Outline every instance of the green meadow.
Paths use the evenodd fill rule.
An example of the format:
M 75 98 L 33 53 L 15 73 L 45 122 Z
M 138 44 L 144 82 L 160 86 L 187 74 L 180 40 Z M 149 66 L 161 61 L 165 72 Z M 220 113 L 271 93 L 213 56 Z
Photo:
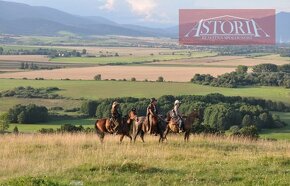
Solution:
M 125 139 L 122 145 L 118 143 L 119 136 L 106 136 L 104 144 L 100 143 L 96 135 L 74 134 L 63 134 L 61 135 L 7 135 L 1 137 L 0 160 L 1 167 L 0 172 L 0 185 L 26 186 L 31 185 L 56 185 L 60 186 L 71 185 L 84 185 L 88 186 L 103 185 L 205 185 L 213 186 L 218 185 L 234 186 L 249 185 L 289 185 L 290 179 L 289 167 L 290 163 L 290 143 L 283 141 L 253 141 L 245 139 L 240 139 L 206 136 L 191 136 L 190 141 L 186 144 L 180 135 L 174 135 L 168 136 L 168 143 L 158 144 L 158 138 L 146 135 L 144 144 L 139 140 L 134 144 Z
M 235 88 L 237 89 L 230 88 L 214 87 L 198 85 L 190 83 L 156 82 L 145 82 L 101 81 L 72 80 L 68 81 L 64 80 L 40 80 L 38 81 L 32 80 L 2 79 L 0 79 L 0 91 L 7 90 L 21 86 L 44 87 L 57 87 L 62 90 L 57 93 L 65 97 L 76 99 L 82 98 L 89 99 L 111 98 L 122 97 L 133 97 L 142 98 L 159 97 L 163 95 L 204 95 L 212 93 L 220 93 L 229 96 L 234 96 L 253 97 L 276 101 L 281 101 L 290 104 L 290 89 L 287 89 L 279 87 L 255 87 Z

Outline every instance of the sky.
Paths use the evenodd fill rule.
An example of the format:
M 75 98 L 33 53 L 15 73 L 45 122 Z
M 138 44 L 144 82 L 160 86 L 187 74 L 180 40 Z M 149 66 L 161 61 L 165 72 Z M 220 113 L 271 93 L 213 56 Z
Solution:
M 276 9 L 277 12 L 284 11 L 290 12 L 290 0 L 5 0 L 12 2 L 18 2 L 36 6 L 46 6 L 58 9 L 72 14 L 86 16 L 103 16 L 119 23 L 128 24 L 136 24 L 156 27 L 165 26 L 172 26 L 178 24 L 178 13 L 179 9 L 218 9 L 259 8 L 257 9 L 264 8 Z

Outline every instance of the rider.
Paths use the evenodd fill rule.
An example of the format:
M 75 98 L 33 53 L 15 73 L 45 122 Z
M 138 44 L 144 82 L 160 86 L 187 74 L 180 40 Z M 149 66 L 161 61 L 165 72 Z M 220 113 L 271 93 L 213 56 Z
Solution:
M 153 118 L 156 117 L 154 118 L 158 118 L 157 100 L 158 99 L 152 98 L 150 99 L 150 103 L 148 107 L 147 108 L 147 119 L 149 123 L 149 131 L 151 135 L 152 132 Z
M 116 101 L 112 104 L 111 115 L 111 120 L 114 124 L 113 132 L 114 130 L 116 134 L 117 133 L 119 129 L 119 127 L 122 121 L 122 115 L 120 111 L 120 106 L 119 108 L 120 104 Z
M 176 100 L 174 103 L 174 107 L 172 111 L 171 109 L 170 116 L 170 117 L 176 121 L 178 123 L 179 127 L 179 131 L 182 132 L 184 131 L 184 121 L 181 114 L 179 110 L 181 103 L 179 100 Z

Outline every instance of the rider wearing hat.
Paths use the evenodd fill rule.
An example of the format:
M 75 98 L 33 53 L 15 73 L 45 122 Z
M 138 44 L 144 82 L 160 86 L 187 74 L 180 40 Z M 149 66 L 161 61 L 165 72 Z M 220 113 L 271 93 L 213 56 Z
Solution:
M 181 114 L 179 110 L 181 103 L 179 100 L 176 100 L 174 103 L 174 107 L 172 111 L 170 113 L 170 117 L 176 121 L 178 123 L 179 127 L 179 131 L 182 132 L 184 131 L 184 122 Z
M 150 101 L 150 103 L 148 107 L 147 108 L 147 118 L 149 122 L 149 129 L 150 133 L 152 132 L 153 118 L 155 118 L 153 117 L 158 118 L 157 102 L 157 99 L 153 98 L 151 98 Z
M 122 120 L 122 115 L 120 111 L 120 106 L 119 108 L 120 104 L 116 101 L 112 104 L 111 115 L 111 120 L 114 124 L 113 132 L 114 130 L 116 134 L 118 131 L 118 127 L 119 127 Z

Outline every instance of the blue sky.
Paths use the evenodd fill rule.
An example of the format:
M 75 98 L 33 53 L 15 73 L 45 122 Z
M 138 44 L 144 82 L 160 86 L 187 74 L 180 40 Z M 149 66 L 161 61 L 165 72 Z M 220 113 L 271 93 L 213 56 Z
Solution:
M 126 23 L 153 26 L 165 26 L 176 25 L 178 22 L 178 10 L 182 8 L 226 8 L 224 9 L 233 8 L 270 8 L 277 9 L 277 11 L 286 11 L 290 12 L 290 0 L 5 0 L 8 1 L 17 2 L 39 6 L 47 6 L 61 10 L 73 14 L 87 16 L 103 16 L 120 23 Z

